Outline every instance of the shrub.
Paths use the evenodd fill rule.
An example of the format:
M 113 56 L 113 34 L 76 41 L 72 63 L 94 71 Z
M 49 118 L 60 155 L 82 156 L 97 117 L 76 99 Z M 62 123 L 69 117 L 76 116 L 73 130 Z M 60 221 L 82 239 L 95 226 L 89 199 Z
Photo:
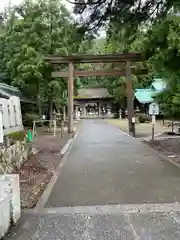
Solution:
M 23 119 L 23 125 L 25 126 L 32 127 L 33 125 L 33 121 L 35 121 L 39 120 L 39 115 L 35 113 L 31 112 L 33 113 L 28 113 L 24 114 Z
M 24 131 L 17 131 L 19 132 L 14 132 L 7 135 L 8 137 L 14 141 L 19 141 L 17 140 L 22 141 L 23 141 L 25 137 L 25 135 Z
M 25 139 L 25 132 L 23 131 L 16 131 L 18 132 L 13 132 L 4 136 L 4 142 L 7 147 L 11 145 L 12 145 L 18 141 L 24 141 Z
M 148 115 L 144 113 L 140 114 L 138 114 L 138 121 L 141 123 L 150 122 L 151 120 L 151 116 Z

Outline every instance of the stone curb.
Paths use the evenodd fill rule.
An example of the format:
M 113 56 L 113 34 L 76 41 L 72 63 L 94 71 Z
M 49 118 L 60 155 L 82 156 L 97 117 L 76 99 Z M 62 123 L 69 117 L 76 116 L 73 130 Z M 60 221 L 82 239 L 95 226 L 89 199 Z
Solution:
M 34 209 L 30 210 L 31 212 L 36 213 L 41 210 L 43 209 L 47 202 L 54 186 L 58 179 L 62 169 L 65 164 L 70 151 L 73 144 L 78 134 L 78 131 L 72 138 L 71 137 L 61 151 L 60 154 L 64 156 L 63 157 L 59 165 L 54 172 L 52 177 L 49 182 L 43 193 L 39 199 Z
M 146 141 L 150 141 L 152 139 L 152 135 L 149 136 L 144 138 L 145 137 L 138 138 Z M 157 133 L 153 136 L 156 138 L 162 135 L 162 133 Z
M 47 208 L 37 214 L 47 215 L 51 214 L 55 215 L 64 214 L 87 214 L 91 216 L 95 214 L 132 214 L 145 213 L 143 214 L 152 213 L 162 213 L 179 212 L 180 210 L 180 203 L 176 202 L 172 203 L 168 203 L 140 204 L 125 204 L 109 205 L 105 205 L 85 206 L 65 207 L 51 208 Z
M 133 138 L 131 139 L 139 140 L 139 138 L 136 138 L 132 136 L 131 135 L 120 128 L 119 129 L 122 133 L 123 131 L 123 134 L 127 136 Z

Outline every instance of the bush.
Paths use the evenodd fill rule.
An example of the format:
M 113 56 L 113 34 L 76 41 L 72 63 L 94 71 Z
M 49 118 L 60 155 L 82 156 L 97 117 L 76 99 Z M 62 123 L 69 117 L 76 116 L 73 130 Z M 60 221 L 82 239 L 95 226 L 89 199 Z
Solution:
M 24 113 L 23 120 L 23 125 L 25 126 L 32 127 L 33 125 L 33 121 L 35 121 L 39 120 L 39 115 L 35 113 L 26 113 L 25 115 Z
M 18 132 L 14 132 L 4 136 L 4 142 L 7 147 L 11 145 L 12 145 L 18 141 L 24 141 L 25 139 L 25 132 L 23 131 L 16 131 Z
M 25 137 L 25 135 L 24 131 L 17 131 L 19 132 L 14 132 L 7 135 L 8 137 L 14 141 L 19 141 L 17 140 L 22 141 L 23 141 Z
M 151 116 L 148 115 L 144 113 L 140 114 L 138 114 L 138 121 L 141 123 L 150 122 L 151 120 Z

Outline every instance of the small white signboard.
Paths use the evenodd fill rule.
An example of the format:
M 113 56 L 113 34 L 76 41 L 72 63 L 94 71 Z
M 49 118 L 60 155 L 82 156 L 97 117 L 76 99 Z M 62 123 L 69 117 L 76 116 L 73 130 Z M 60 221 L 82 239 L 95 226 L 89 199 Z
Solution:
M 151 103 L 149 106 L 149 115 L 159 115 L 159 105 L 156 103 Z
M 132 123 L 135 123 L 136 121 L 135 117 L 132 117 Z

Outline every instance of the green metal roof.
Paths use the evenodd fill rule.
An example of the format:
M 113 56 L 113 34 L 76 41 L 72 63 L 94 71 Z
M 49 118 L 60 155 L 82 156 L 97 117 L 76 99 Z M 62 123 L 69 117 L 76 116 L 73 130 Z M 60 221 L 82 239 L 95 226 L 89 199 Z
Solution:
M 165 81 L 162 80 L 164 79 L 160 79 L 156 78 L 158 79 L 154 79 L 153 84 L 152 82 L 151 89 L 152 87 L 155 91 L 160 92 L 166 89 L 167 86 L 166 85 Z
M 155 93 L 155 91 L 150 89 L 136 89 L 136 90 L 135 94 L 134 94 L 136 98 L 140 103 L 145 104 L 145 103 L 149 103 L 153 102 L 153 97 Z
M 143 104 L 148 103 L 150 103 L 154 101 L 153 96 L 155 96 L 155 94 L 161 92 L 165 90 L 167 86 L 166 87 L 166 83 L 162 80 L 164 79 L 160 79 L 156 78 L 158 79 L 154 79 L 153 83 L 151 84 L 150 88 L 142 89 L 136 89 L 135 96 L 138 101 Z

